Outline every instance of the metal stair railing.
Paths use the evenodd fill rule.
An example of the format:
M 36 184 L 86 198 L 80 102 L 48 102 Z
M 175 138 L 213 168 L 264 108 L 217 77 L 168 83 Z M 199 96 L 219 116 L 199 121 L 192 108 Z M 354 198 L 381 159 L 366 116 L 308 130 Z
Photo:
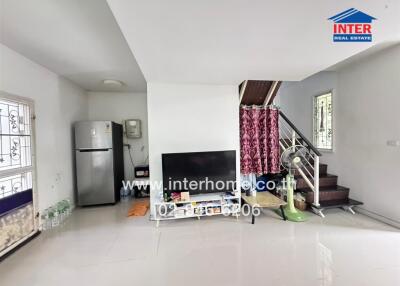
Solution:
M 307 164 L 300 168 L 298 168 L 298 172 L 305 181 L 310 188 L 314 193 L 314 199 L 313 206 L 318 207 L 320 206 L 319 197 L 319 166 L 320 158 L 322 155 L 318 150 L 300 131 L 288 118 L 280 109 L 279 112 L 279 122 L 280 146 L 282 149 L 286 149 L 294 145 L 299 145 L 303 146 L 307 149 L 308 153 L 304 157 L 306 160 Z

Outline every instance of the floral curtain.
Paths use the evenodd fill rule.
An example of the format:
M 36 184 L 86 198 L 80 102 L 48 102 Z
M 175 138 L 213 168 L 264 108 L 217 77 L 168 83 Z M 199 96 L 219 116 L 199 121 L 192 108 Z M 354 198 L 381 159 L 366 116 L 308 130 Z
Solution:
M 277 109 L 271 108 L 247 107 L 240 107 L 240 133 L 241 155 L 241 172 L 243 175 L 254 174 L 259 175 L 271 173 L 280 173 L 280 158 L 279 135 L 279 125 L 278 127 L 279 112 Z

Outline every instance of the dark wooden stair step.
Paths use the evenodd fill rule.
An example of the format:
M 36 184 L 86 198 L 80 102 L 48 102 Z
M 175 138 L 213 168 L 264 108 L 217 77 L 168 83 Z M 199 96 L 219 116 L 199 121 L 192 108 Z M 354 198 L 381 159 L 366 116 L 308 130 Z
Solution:
M 325 202 L 332 201 L 347 200 L 349 199 L 349 195 L 350 189 L 346 187 L 336 185 L 334 186 L 324 187 L 320 187 L 320 203 Z M 296 192 L 300 192 L 304 194 L 306 198 L 306 202 L 310 204 L 314 202 L 314 192 L 309 188 L 305 188 L 301 189 L 297 188 Z
M 325 209 L 342 207 L 347 206 L 354 206 L 363 205 L 363 203 L 359 201 L 349 198 L 345 199 L 339 200 L 335 200 L 320 202 L 320 206 L 316 208 L 319 209 Z
M 329 187 L 336 186 L 337 184 L 338 176 L 330 174 L 325 174 L 321 176 L 320 175 L 319 182 L 320 187 Z M 306 182 L 303 178 L 302 176 L 298 175 L 299 176 L 295 176 L 297 189 L 304 189 L 309 188 L 308 184 Z M 312 182 L 313 182 L 313 180 L 309 180 Z

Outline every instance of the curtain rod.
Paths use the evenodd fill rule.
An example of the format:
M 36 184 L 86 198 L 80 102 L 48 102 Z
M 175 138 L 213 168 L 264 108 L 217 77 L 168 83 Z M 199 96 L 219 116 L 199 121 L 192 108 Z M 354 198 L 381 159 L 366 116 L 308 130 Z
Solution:
M 250 108 L 261 109 L 267 108 L 276 109 L 280 109 L 280 107 L 274 104 L 266 105 L 242 105 L 244 104 L 240 105 L 241 108 L 250 109 Z

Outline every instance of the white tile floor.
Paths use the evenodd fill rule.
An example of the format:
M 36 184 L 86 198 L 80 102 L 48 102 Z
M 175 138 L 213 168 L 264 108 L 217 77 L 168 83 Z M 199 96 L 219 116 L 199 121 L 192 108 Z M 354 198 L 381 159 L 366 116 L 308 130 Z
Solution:
M 268 212 L 257 219 L 256 224 L 251 226 L 248 218 L 212 217 L 199 220 L 191 219 L 163 222 L 157 230 L 154 222 L 149 222 L 148 217 L 127 219 L 126 214 L 130 201 L 114 206 L 78 209 L 63 227 L 43 234 L 8 258 L 0 264 L 0 286 L 93 285 L 97 286 L 108 285 L 114 286 L 125 285 L 194 285 L 292 285 L 320 285 L 369 286 L 400 285 L 400 231 L 358 214 L 354 216 L 339 210 L 330 210 L 324 220 L 311 214 L 308 223 L 284 222 L 272 212 Z

